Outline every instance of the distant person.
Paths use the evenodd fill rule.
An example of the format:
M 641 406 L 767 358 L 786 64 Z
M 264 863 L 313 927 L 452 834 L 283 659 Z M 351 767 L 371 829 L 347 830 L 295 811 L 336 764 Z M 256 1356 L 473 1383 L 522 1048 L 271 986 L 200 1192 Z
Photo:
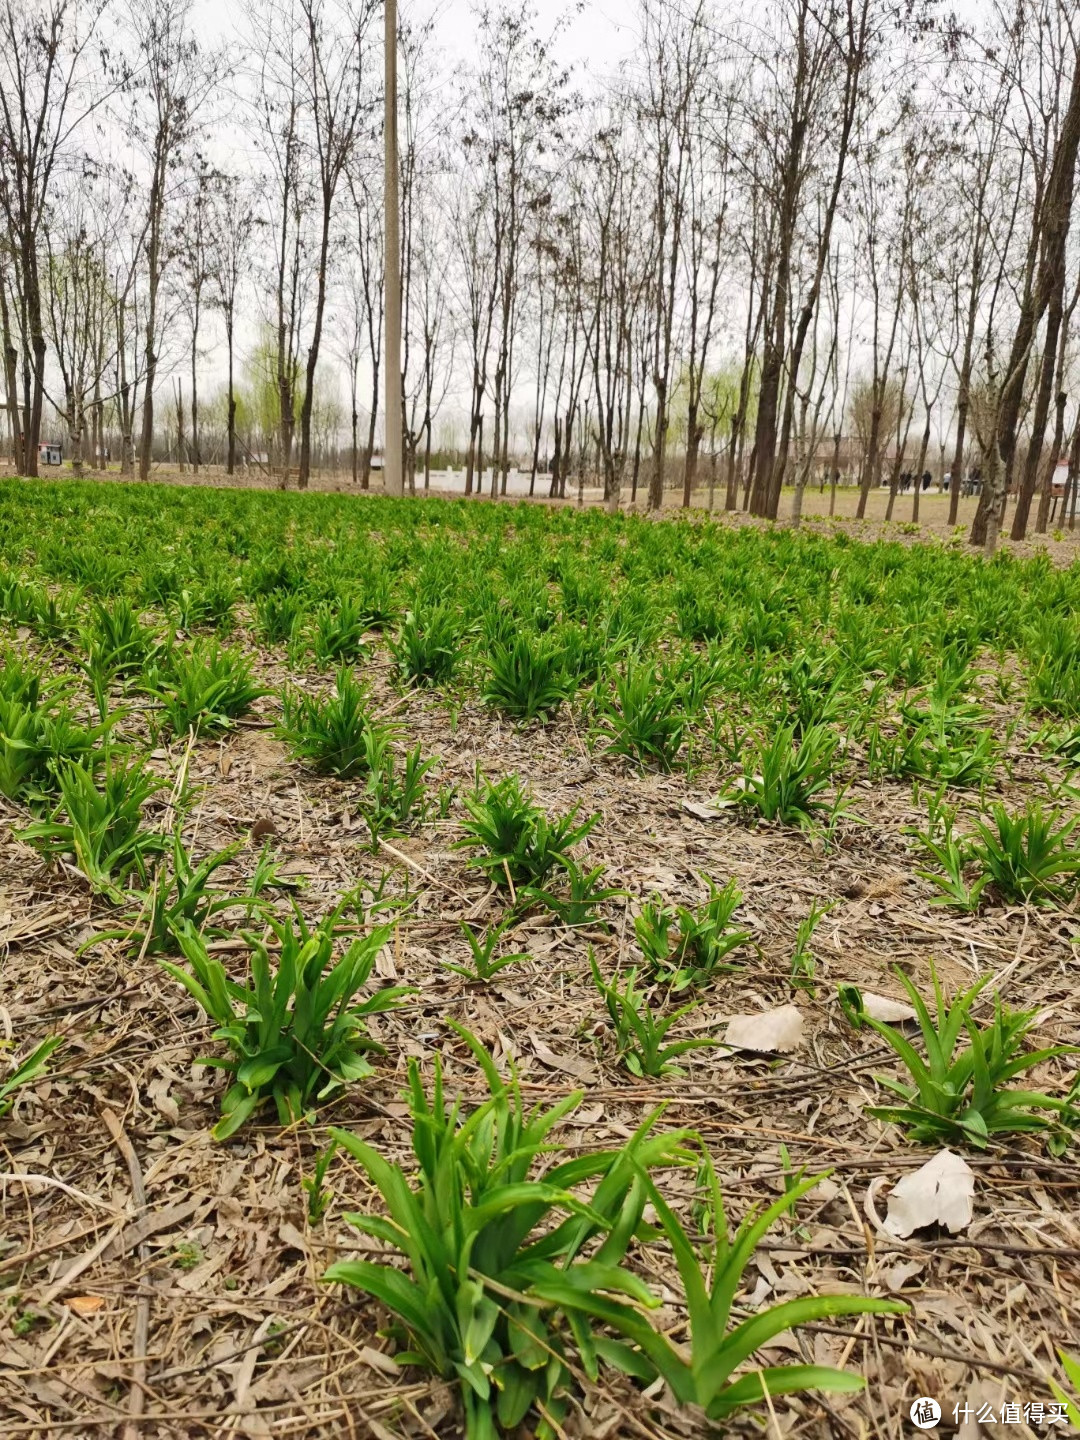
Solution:
M 932 473 L 928 470 L 924 472 L 922 479 L 922 488 L 924 494 L 929 490 L 932 479 Z
M 948 493 L 951 483 L 951 472 L 948 471 L 943 474 L 941 482 L 941 493 Z

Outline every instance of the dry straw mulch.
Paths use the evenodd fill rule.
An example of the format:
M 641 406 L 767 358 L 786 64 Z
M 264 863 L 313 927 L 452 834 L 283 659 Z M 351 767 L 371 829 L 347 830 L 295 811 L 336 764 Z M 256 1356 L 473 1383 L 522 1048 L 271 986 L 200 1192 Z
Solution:
M 776 1400 L 769 1434 L 901 1437 L 913 1397 L 935 1395 L 945 1409 L 1047 1400 L 1058 1347 L 1080 1336 L 1080 1171 L 1021 1137 L 970 1160 L 977 1176 L 974 1223 L 958 1238 L 931 1232 L 900 1242 L 881 1229 L 888 1188 L 930 1155 L 864 1114 L 893 1058 L 870 1031 L 852 1032 L 834 999 L 841 981 L 899 997 L 898 964 L 927 992 L 931 959 L 954 988 L 990 971 L 1011 1004 L 1042 1007 L 1041 1042 L 1080 1042 L 1075 914 L 988 906 L 973 919 L 931 905 L 903 829 L 917 819 L 908 786 L 857 786 L 850 797 L 861 822 L 842 825 L 834 848 L 790 830 L 693 816 L 684 805 L 715 795 L 718 773 L 642 775 L 591 749 L 567 712 L 546 728 L 513 729 L 473 703 L 455 712 L 431 695 L 399 699 L 376 661 L 375 687 L 412 742 L 441 758 L 434 780 L 467 790 L 476 771 L 523 774 L 550 813 L 578 804 L 602 816 L 588 843 L 590 859 L 633 896 L 700 904 L 706 876 L 737 879 L 759 953 L 713 988 L 688 1025 L 711 1034 L 725 1016 L 796 1002 L 806 1016 L 803 1046 L 781 1059 L 696 1051 L 683 1078 L 638 1084 L 614 1063 L 605 1015 L 589 980 L 588 947 L 606 968 L 634 957 L 631 902 L 610 906 L 611 929 L 575 933 L 533 918 L 510 938 L 530 955 L 485 989 L 466 985 L 441 964 L 466 957 L 459 920 L 495 921 L 501 903 L 452 846 L 460 832 L 453 814 L 371 855 L 352 786 L 316 779 L 290 761 L 262 718 L 194 748 L 189 766 L 197 797 L 184 837 L 199 856 L 246 835 L 260 819 L 308 917 L 316 917 L 357 884 L 409 893 L 413 901 L 379 969 L 419 987 L 414 1005 L 377 1023 L 387 1054 L 374 1080 L 350 1090 L 308 1127 L 283 1133 L 267 1118 L 222 1146 L 209 1140 L 222 1078 L 192 1061 L 215 1048 L 191 1002 L 154 962 L 133 960 L 118 942 L 75 953 L 113 918 L 73 870 L 48 868 L 4 826 L 0 840 L 2 1021 L 22 1046 L 61 1032 L 66 1045 L 0 1128 L 3 1216 L 0 1263 L 6 1312 L 0 1325 L 0 1434 L 14 1436 L 448 1436 L 457 1432 L 452 1395 L 444 1384 L 394 1366 L 375 1305 L 320 1282 L 327 1263 L 363 1248 L 341 1213 L 374 1203 L 359 1173 L 339 1158 L 331 1174 L 336 1197 L 325 1223 L 309 1226 L 301 1187 L 329 1123 L 349 1126 L 393 1158 L 406 1158 L 405 1063 L 442 1051 L 454 1086 L 479 1101 L 481 1077 L 446 1020 L 467 1024 L 501 1063 L 514 1059 L 529 1097 L 549 1102 L 580 1086 L 585 1099 L 558 1137 L 570 1149 L 620 1143 L 658 1102 L 667 1105 L 665 1123 L 699 1130 L 716 1158 L 733 1218 L 779 1192 L 784 1144 L 794 1165 L 833 1171 L 791 1224 L 775 1229 L 747 1273 L 746 1306 L 813 1292 L 870 1290 L 909 1301 L 909 1316 L 814 1327 L 781 1342 L 782 1357 L 845 1365 L 867 1376 L 865 1396 Z M 592 1437 L 706 1434 L 704 1423 L 616 1382 L 586 1389 L 570 1433 Z M 792 992 L 789 973 L 796 928 L 815 899 L 839 902 L 815 935 L 816 990 Z M 670 1303 L 663 1319 L 674 1329 L 682 1320 L 660 1246 L 641 1258 Z M 1021 800 L 1037 772 L 1035 758 L 1014 754 L 1007 798 Z M 682 1208 L 691 1202 L 693 1175 L 666 1174 L 663 1187 Z M 249 842 L 230 874 L 250 874 L 259 848 Z M 983 1427 L 993 1435 L 1038 1434 L 1022 1423 Z M 1039 1080 L 1060 1087 L 1066 1068 L 1051 1065 Z M 761 1434 L 760 1416 L 728 1428 Z M 265 655 L 262 670 L 272 682 L 284 673 Z M 169 774 L 180 749 L 154 759 Z

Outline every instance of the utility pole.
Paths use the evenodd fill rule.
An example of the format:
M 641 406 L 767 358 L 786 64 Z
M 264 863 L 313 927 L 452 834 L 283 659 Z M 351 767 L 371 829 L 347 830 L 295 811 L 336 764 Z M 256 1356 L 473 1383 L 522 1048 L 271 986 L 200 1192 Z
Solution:
M 397 0 L 385 0 L 385 120 L 384 222 L 385 228 L 385 345 L 384 368 L 385 398 L 384 489 L 387 494 L 403 494 L 401 362 L 401 294 L 399 184 L 397 110 Z

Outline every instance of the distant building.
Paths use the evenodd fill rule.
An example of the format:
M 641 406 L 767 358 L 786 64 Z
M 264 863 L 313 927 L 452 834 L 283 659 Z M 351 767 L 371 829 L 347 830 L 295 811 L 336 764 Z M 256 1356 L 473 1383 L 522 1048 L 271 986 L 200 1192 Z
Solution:
M 59 444 L 43 443 L 39 445 L 39 464 L 51 466 L 62 466 L 62 448 Z

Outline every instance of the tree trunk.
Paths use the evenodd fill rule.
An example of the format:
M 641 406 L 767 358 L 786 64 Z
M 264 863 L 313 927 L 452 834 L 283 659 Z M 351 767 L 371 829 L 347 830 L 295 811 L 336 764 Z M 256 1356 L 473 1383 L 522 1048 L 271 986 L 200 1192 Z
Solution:
M 864 519 L 868 496 L 878 473 L 878 449 L 880 442 L 880 432 L 882 413 L 880 405 L 876 404 L 871 413 L 871 428 L 864 463 L 863 474 L 860 481 L 860 494 L 855 518 Z
M 185 471 L 184 451 L 185 447 L 184 414 L 182 395 L 182 381 L 178 381 L 176 393 L 177 443 L 178 468 L 182 475 Z
M 920 517 L 920 498 L 922 491 L 922 481 L 925 469 L 931 434 L 931 427 L 930 418 L 928 413 L 921 441 L 919 457 L 914 478 L 914 490 L 912 514 L 912 524 L 918 524 Z
M 530 481 L 528 494 L 531 499 L 534 495 L 536 479 L 538 471 L 540 441 L 541 437 L 541 427 L 538 423 L 534 428 L 534 442 L 531 460 Z
M 10 321 L 4 276 L 0 272 L 0 336 L 3 346 L 6 400 L 12 439 L 12 456 L 14 472 L 20 476 L 24 473 L 23 436 L 19 413 L 17 386 L 17 353 L 11 337 Z
M 317 281 L 316 307 L 312 335 L 307 357 L 305 391 L 301 409 L 301 435 L 298 480 L 298 489 L 304 490 L 308 489 L 311 466 L 311 423 L 313 408 L 315 373 L 318 360 L 325 307 L 330 224 L 330 207 L 328 199 L 324 204 L 322 220 L 322 231 Z
M 966 383 L 962 375 L 957 405 L 957 421 L 956 442 L 951 472 L 948 525 L 953 528 L 957 523 L 965 454 L 966 428 L 969 402 L 968 397 L 969 375 Z
M 1042 361 L 1032 421 L 1030 441 L 1023 468 L 1014 511 L 1011 537 L 1014 541 L 1025 539 L 1031 504 L 1037 483 L 1052 399 L 1057 358 L 1057 347 L 1063 314 L 1064 267 L 1062 267 L 1049 308 Z
M 368 436 L 365 452 L 360 484 L 363 491 L 368 491 L 370 487 L 370 478 L 375 439 L 378 405 L 379 383 L 379 365 L 377 360 L 373 360 L 373 393 L 369 421 Z
M 983 546 L 985 556 L 991 559 L 996 552 L 1002 519 L 1003 505 L 1007 494 L 1008 472 L 1004 465 L 997 444 L 991 443 L 985 458 L 985 472 L 980 502 L 986 500 L 985 515 L 985 538 Z
M 836 432 L 833 438 L 834 442 L 830 486 L 830 500 L 829 513 L 830 519 L 835 513 L 835 506 L 837 485 L 839 476 L 839 456 L 842 438 L 841 432 Z
M 1068 396 L 1060 391 L 1056 398 L 1055 426 L 1051 448 L 1045 460 L 1039 505 L 1036 522 L 1036 534 L 1046 534 L 1053 493 L 1053 482 L 1061 452 L 1064 435 L 1064 420 Z
M 191 430 L 191 449 L 190 453 L 192 473 L 197 474 L 199 470 L 200 458 L 199 449 L 198 426 L 197 378 L 196 369 L 196 351 L 195 340 L 193 336 L 191 376 L 191 406 L 190 410 Z
M 1080 64 L 1076 64 L 1067 108 L 1063 116 L 1042 204 L 1035 218 L 1032 239 L 1037 242 L 1040 258 L 1036 282 L 1024 295 L 1003 384 L 998 412 L 997 443 L 1004 466 L 1004 493 L 1012 478 L 1019 419 L 1030 351 L 1039 323 L 1049 307 L 1043 369 L 1032 432 L 1037 449 L 1041 449 L 1050 399 L 1066 267 L 1066 252 L 1073 200 L 1077 155 L 1080 148 Z M 1013 527 L 1013 539 L 1024 538 L 1035 479 L 1028 464 L 1020 491 Z M 1047 364 L 1051 378 L 1044 390 Z M 1039 410 L 1043 412 L 1042 429 L 1038 425 Z M 988 526 L 987 547 L 991 538 Z
M 886 524 L 892 521 L 901 470 L 901 466 L 905 463 L 906 452 L 898 449 L 890 475 L 889 494 L 885 516 Z
M 684 463 L 683 508 L 689 508 L 697 472 L 701 437 L 702 433 L 698 424 L 696 403 L 691 403 L 688 408 L 687 444 Z
M 640 473 L 643 426 L 644 420 L 644 404 L 639 402 L 632 470 L 631 505 L 635 505 Z
M 657 398 L 656 426 L 653 453 L 653 469 L 650 479 L 648 498 L 648 509 L 654 511 L 659 511 L 663 503 L 666 440 L 668 423 L 666 387 L 658 377 L 655 382 Z
M 735 511 L 738 503 L 738 483 L 737 460 L 739 436 L 742 424 L 741 413 L 737 410 L 732 417 L 727 462 L 725 511 Z
M 1069 530 L 1075 530 L 1077 489 L 1080 482 L 1080 415 L 1078 415 L 1074 428 L 1070 450 L 1068 472 L 1063 502 L 1062 521 L 1067 517 Z
M 227 396 L 227 475 L 232 476 L 235 470 L 236 446 L 236 402 L 234 390 L 234 352 L 232 326 L 230 321 L 227 336 L 228 366 Z

